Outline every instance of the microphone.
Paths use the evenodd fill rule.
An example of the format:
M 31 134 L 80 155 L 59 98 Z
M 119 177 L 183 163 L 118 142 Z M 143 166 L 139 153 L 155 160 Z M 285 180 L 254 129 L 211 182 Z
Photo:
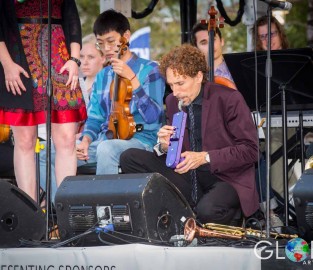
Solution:
M 290 10 L 292 8 L 292 4 L 289 2 L 282 1 L 270 0 L 259 0 L 266 3 L 270 6 L 274 8 L 278 8 L 284 10 Z

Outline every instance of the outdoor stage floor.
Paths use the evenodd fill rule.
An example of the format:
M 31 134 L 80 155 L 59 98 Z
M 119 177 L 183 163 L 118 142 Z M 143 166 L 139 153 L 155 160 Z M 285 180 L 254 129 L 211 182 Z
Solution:
M 271 259 L 265 260 L 261 260 L 256 256 L 253 248 L 213 247 L 170 247 L 140 244 L 127 244 L 125 245 L 86 247 L 37 248 L 18 248 L 0 249 L 0 262 L 1 270 L 157 270 L 185 270 L 199 269 L 204 270 L 255 270 L 288 269 L 293 270 L 306 269 L 308 270 L 313 268 L 308 259 L 306 264 L 291 262 L 288 258 L 280 259 L 276 259 L 275 250 Z M 284 250 L 280 249 L 277 255 L 281 257 L 285 256 Z

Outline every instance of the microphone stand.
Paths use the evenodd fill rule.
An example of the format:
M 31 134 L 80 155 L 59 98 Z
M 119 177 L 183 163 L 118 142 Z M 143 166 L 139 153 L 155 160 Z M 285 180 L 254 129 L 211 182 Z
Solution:
M 49 238 L 49 213 L 50 200 L 51 178 L 51 108 L 52 94 L 51 71 L 51 35 L 52 37 L 51 30 L 51 23 L 52 5 L 52 1 L 48 0 L 48 65 L 47 70 L 48 68 L 47 89 L 47 97 L 48 95 L 47 110 L 46 130 L 47 134 L 46 151 L 46 223 L 45 238 L 48 242 Z
M 267 51 L 266 68 L 265 72 L 266 76 L 266 117 L 267 121 L 266 128 L 266 238 L 270 238 L 270 212 L 270 193 L 271 171 L 271 84 L 272 72 L 271 49 L 271 7 L 272 6 L 268 5 L 268 11 L 267 9 L 268 19 L 268 30 Z

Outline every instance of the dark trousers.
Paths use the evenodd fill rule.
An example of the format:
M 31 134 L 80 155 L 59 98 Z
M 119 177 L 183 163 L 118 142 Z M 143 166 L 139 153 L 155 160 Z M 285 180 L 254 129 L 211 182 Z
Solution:
M 191 196 L 192 187 L 189 173 L 181 174 L 176 173 L 173 169 L 167 167 L 165 162 L 166 158 L 166 155 L 159 157 L 154 153 L 139 149 L 127 149 L 120 157 L 120 165 L 124 173 L 151 173 L 156 172 L 161 174 L 176 186 L 184 196 L 194 209 L 198 220 L 202 223 L 206 223 L 210 222 L 222 224 L 230 224 L 237 211 L 240 210 L 240 203 L 238 195 L 234 188 L 229 184 L 220 180 L 215 176 L 207 172 L 197 172 L 198 186 L 198 203 L 193 207 Z
M 14 169 L 13 159 L 14 151 L 14 147 L 11 142 L 11 140 L 9 140 L 3 143 L 0 143 L 0 174 L 2 173 L 6 173 Z
M 266 201 L 267 189 L 267 185 L 266 180 L 267 182 L 266 175 L 266 162 L 264 154 L 261 154 L 259 164 L 258 162 L 259 168 L 256 168 L 256 186 L 258 190 L 259 198 L 259 202 L 261 203 Z M 269 189 L 270 195 L 270 199 L 274 198 L 274 193 L 272 188 L 270 185 Z

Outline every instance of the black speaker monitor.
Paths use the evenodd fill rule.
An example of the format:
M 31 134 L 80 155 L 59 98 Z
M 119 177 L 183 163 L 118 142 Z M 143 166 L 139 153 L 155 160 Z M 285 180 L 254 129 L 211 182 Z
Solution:
M 58 190 L 56 194 L 56 209 L 59 231 L 62 240 L 78 236 L 94 226 L 101 231 L 113 227 L 114 232 L 102 233 L 92 232 L 73 244 L 80 245 L 99 245 L 108 243 L 121 244 L 139 242 L 161 243 L 169 241 L 171 236 L 183 233 L 183 218 L 195 217 L 189 205 L 183 196 L 174 185 L 169 182 L 165 177 L 157 173 L 151 173 L 149 174 L 130 174 L 87 176 L 75 176 L 65 178 Z
M 295 206 L 299 236 L 304 239 L 308 241 L 313 240 L 313 169 L 309 169 L 304 171 L 304 172 L 299 179 L 294 188 L 293 195 Z
M 40 207 L 25 193 L 14 185 L 4 180 L 0 180 L 0 248 L 19 247 L 21 239 L 30 240 L 40 240 L 44 237 L 45 231 L 45 217 Z

